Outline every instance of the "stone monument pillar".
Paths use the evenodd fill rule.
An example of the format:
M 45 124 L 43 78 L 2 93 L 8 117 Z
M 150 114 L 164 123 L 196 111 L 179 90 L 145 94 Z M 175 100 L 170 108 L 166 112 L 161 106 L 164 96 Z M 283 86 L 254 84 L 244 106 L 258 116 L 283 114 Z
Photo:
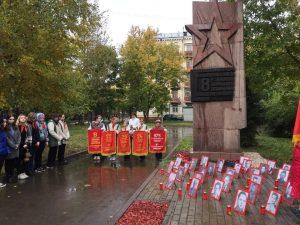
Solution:
M 193 151 L 202 154 L 209 155 L 211 159 L 218 159 L 219 157 L 227 159 L 238 159 L 240 155 L 240 129 L 246 128 L 246 96 L 244 64 L 243 26 L 242 1 L 230 2 L 219 2 L 217 0 L 209 2 L 193 2 L 193 25 L 186 25 L 187 31 L 193 35 L 193 69 L 191 72 L 191 91 L 193 106 Z

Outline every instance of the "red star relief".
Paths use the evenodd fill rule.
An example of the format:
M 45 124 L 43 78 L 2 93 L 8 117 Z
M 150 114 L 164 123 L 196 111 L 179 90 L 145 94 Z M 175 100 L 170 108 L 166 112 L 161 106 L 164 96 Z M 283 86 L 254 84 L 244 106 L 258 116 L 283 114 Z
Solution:
M 239 27 L 239 24 L 233 23 L 227 23 L 223 22 L 218 3 L 217 1 L 212 3 L 212 22 L 209 24 L 200 24 L 186 25 L 187 31 L 196 37 L 200 42 L 201 48 L 199 48 L 195 56 L 194 61 L 194 68 L 198 65 L 205 59 L 214 53 L 216 53 L 224 60 L 232 66 L 233 66 L 233 61 L 231 55 L 229 44 L 229 40 L 237 31 Z

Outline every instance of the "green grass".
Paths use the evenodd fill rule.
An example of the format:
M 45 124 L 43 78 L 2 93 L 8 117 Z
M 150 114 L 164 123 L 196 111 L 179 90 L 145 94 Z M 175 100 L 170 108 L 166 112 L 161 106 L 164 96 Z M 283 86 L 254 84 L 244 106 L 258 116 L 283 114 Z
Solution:
M 71 137 L 66 147 L 66 155 L 68 155 L 85 150 L 87 150 L 87 131 L 88 125 L 69 125 L 69 129 Z
M 164 166 L 168 164 L 174 157 L 175 154 L 176 156 L 176 153 L 180 152 L 189 151 L 192 147 L 193 144 L 192 137 L 187 137 L 181 140 L 181 141 L 172 154 L 164 158 L 160 164 L 162 166 Z
M 193 123 L 189 121 L 163 121 L 162 125 L 165 126 L 177 126 L 188 127 L 192 127 L 193 125 Z M 147 127 L 154 127 L 155 124 L 150 122 L 146 124 L 149 126 Z
M 258 144 L 256 147 L 244 148 L 243 147 L 243 151 L 248 152 L 257 152 L 263 157 L 267 159 L 277 160 L 277 165 L 280 166 L 284 163 L 286 162 L 290 162 L 292 157 L 292 151 L 293 145 L 292 147 L 291 139 L 287 138 L 277 138 L 268 136 L 263 134 L 264 135 L 257 135 L 256 138 Z

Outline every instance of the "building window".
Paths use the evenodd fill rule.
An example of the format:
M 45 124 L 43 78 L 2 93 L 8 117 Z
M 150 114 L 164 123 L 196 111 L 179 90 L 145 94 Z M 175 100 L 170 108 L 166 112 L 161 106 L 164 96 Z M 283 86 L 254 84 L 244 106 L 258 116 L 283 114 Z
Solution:
M 192 50 L 192 44 L 185 44 L 184 48 L 186 49 L 183 49 L 187 52 L 191 52 Z
M 190 88 L 185 88 L 184 91 L 184 96 L 186 97 L 190 97 L 191 95 Z
M 193 67 L 192 62 L 192 60 L 188 60 L 186 61 L 186 65 L 187 69 L 191 68 L 190 69 Z
M 174 98 L 174 99 L 178 98 L 178 92 L 179 91 L 176 90 L 172 91 L 172 98 Z
M 178 107 L 177 106 L 173 106 L 172 109 L 173 114 L 174 113 L 178 113 Z

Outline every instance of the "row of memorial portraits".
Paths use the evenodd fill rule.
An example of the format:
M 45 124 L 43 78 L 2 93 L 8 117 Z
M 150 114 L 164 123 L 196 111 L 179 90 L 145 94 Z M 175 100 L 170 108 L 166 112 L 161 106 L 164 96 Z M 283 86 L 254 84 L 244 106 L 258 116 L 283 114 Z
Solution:
M 223 180 L 215 179 L 211 191 L 211 199 L 220 200 L 222 192 L 229 192 L 234 178 L 238 178 L 241 172 L 242 171 L 250 177 L 250 182 L 248 190 L 238 189 L 236 193 L 233 205 L 236 212 L 244 215 L 246 210 L 247 203 L 251 204 L 255 204 L 256 199 L 260 192 L 262 183 L 268 174 L 272 175 L 276 165 L 276 161 L 270 160 L 266 163 L 261 163 L 259 168 L 251 167 L 252 159 L 245 157 L 241 157 L 239 163 L 236 163 L 234 167 L 228 167 L 223 175 Z M 278 171 L 276 178 L 276 181 L 280 184 L 285 185 L 285 189 L 284 196 L 276 190 L 271 190 L 268 197 L 266 205 L 266 211 L 276 216 L 281 198 L 284 198 L 285 202 L 292 204 L 293 200 L 291 196 L 291 185 L 288 181 L 290 165 L 285 163 Z M 222 173 L 225 160 L 220 158 L 217 162 L 218 163 L 208 162 L 208 156 L 202 156 L 200 163 L 199 170 L 193 173 L 193 178 L 188 190 L 187 193 L 190 197 L 197 197 L 197 192 L 201 184 L 203 184 L 205 178 L 213 177 L 215 172 Z M 184 166 L 181 166 L 182 161 L 182 157 L 177 157 L 175 161 L 171 161 L 168 167 L 168 173 L 169 175 L 166 184 L 166 189 L 172 189 L 176 181 L 181 182 L 187 173 L 195 170 L 197 163 L 197 159 L 193 158 L 190 162 L 184 162 Z

